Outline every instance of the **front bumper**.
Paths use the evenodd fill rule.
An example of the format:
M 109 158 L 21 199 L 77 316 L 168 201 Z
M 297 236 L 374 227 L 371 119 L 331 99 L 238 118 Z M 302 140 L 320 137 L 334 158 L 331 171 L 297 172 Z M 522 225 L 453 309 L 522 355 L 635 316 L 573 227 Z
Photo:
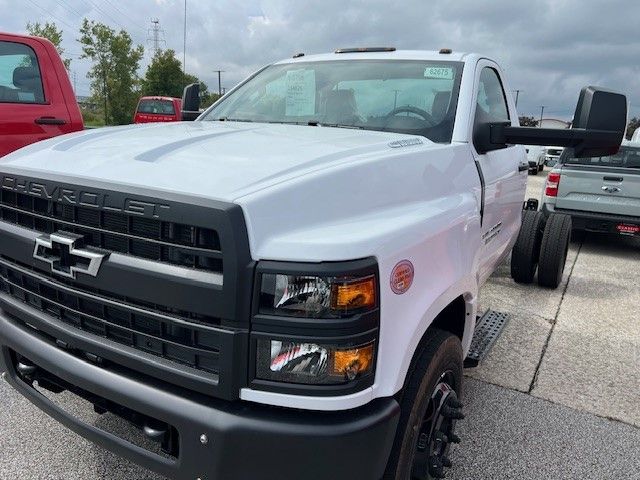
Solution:
M 399 404 L 392 398 L 378 399 L 361 408 L 340 412 L 313 412 L 264 406 L 238 401 L 233 402 L 215 399 L 165 383 L 137 376 L 133 372 L 94 364 L 71 354 L 57 346 L 53 340 L 0 310 L 0 370 L 11 385 L 38 407 L 70 429 L 100 445 L 147 468 L 171 478 L 182 479 L 280 479 L 286 477 L 312 479 L 377 479 L 382 476 L 393 443 L 399 415 Z M 36 367 L 94 396 L 169 425 L 177 432 L 179 449 L 176 457 L 163 456 L 135 445 L 124 439 L 74 417 L 23 379 L 16 369 L 18 355 L 29 359 Z M 201 442 L 202 433 L 209 439 L 206 443 Z
M 617 226 L 621 224 L 640 225 L 640 217 L 625 216 L 596 212 L 590 212 L 574 210 L 559 209 L 552 205 L 547 203 L 543 203 L 541 211 L 546 220 L 551 213 L 556 213 L 570 215 L 572 219 L 572 229 L 574 230 L 601 233 L 621 233 L 617 230 Z

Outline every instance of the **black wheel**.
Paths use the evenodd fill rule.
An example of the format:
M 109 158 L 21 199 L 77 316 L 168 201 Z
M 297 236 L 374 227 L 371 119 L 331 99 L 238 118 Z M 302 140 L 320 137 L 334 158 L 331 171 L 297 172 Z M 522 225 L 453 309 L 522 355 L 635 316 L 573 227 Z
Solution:
M 463 354 L 460 339 L 452 334 L 439 330 L 432 330 L 413 363 L 400 397 L 401 414 L 394 444 L 384 477 L 385 480 L 404 480 L 444 478 L 445 469 L 450 467 L 451 463 L 447 456 L 452 443 L 457 443 L 461 440 L 455 435 L 454 431 L 457 420 L 464 418 L 460 401 L 462 378 Z
M 544 164 L 539 164 L 538 167 L 538 171 L 541 172 L 544 170 Z
M 561 282 L 566 260 L 570 239 L 572 227 L 571 217 L 567 215 L 553 213 L 549 217 L 546 223 L 542 240 L 540 251 L 538 271 L 538 285 L 554 289 L 558 287 Z
M 532 210 L 523 210 L 522 224 L 515 244 L 512 251 L 511 262 L 511 275 L 515 282 L 526 284 L 533 282 L 536 269 L 538 265 L 538 259 L 543 235 L 544 225 L 544 219 L 540 212 Z
M 530 168 L 528 171 L 529 175 L 537 175 L 538 173 L 538 168 L 536 167 L 533 169 Z

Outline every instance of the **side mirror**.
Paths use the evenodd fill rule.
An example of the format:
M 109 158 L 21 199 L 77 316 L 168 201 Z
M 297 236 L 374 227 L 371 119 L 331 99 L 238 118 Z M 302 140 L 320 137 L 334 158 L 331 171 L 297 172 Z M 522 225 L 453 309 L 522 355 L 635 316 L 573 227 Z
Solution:
M 583 157 L 593 157 L 611 155 L 617 152 L 623 139 L 627 123 L 627 101 L 625 95 L 597 87 L 588 86 L 582 89 L 577 104 L 572 127 L 568 129 L 554 129 L 531 127 L 514 127 L 507 123 L 493 123 L 478 131 L 483 138 L 481 145 L 485 151 L 504 147 L 509 144 L 520 144 L 570 147 L 574 148 L 574 156 L 578 158 Z
M 200 83 L 194 83 L 185 87 L 183 92 L 181 117 L 183 121 L 194 121 L 200 114 L 199 107 L 200 109 L 200 99 L 199 95 L 200 91 Z

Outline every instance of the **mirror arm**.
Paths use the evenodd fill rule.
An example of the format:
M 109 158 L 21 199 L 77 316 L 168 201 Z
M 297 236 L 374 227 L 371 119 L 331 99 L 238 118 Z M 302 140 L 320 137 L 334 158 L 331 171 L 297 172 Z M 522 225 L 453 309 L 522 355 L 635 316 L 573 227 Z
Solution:
M 564 129 L 555 129 L 532 127 L 516 127 L 506 123 L 495 123 L 490 125 L 490 140 L 492 144 L 501 145 L 513 144 L 570 147 L 575 148 L 578 153 L 586 143 L 590 148 L 597 147 L 607 147 L 617 142 L 619 146 L 620 138 L 620 132 L 613 131 L 576 128 Z

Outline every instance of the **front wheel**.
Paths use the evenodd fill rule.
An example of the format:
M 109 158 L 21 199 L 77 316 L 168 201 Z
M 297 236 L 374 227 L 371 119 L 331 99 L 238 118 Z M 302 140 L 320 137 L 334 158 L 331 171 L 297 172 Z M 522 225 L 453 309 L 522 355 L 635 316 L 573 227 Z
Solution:
M 450 333 L 435 329 L 427 333 L 428 337 L 412 366 L 400 398 L 401 414 L 394 444 L 384 479 L 403 480 L 426 480 L 444 478 L 446 468 L 451 467 L 451 463 L 447 456 L 451 445 L 460 441 L 454 432 L 456 421 L 465 417 L 462 413 L 460 400 L 462 380 L 463 354 L 460 339 Z

